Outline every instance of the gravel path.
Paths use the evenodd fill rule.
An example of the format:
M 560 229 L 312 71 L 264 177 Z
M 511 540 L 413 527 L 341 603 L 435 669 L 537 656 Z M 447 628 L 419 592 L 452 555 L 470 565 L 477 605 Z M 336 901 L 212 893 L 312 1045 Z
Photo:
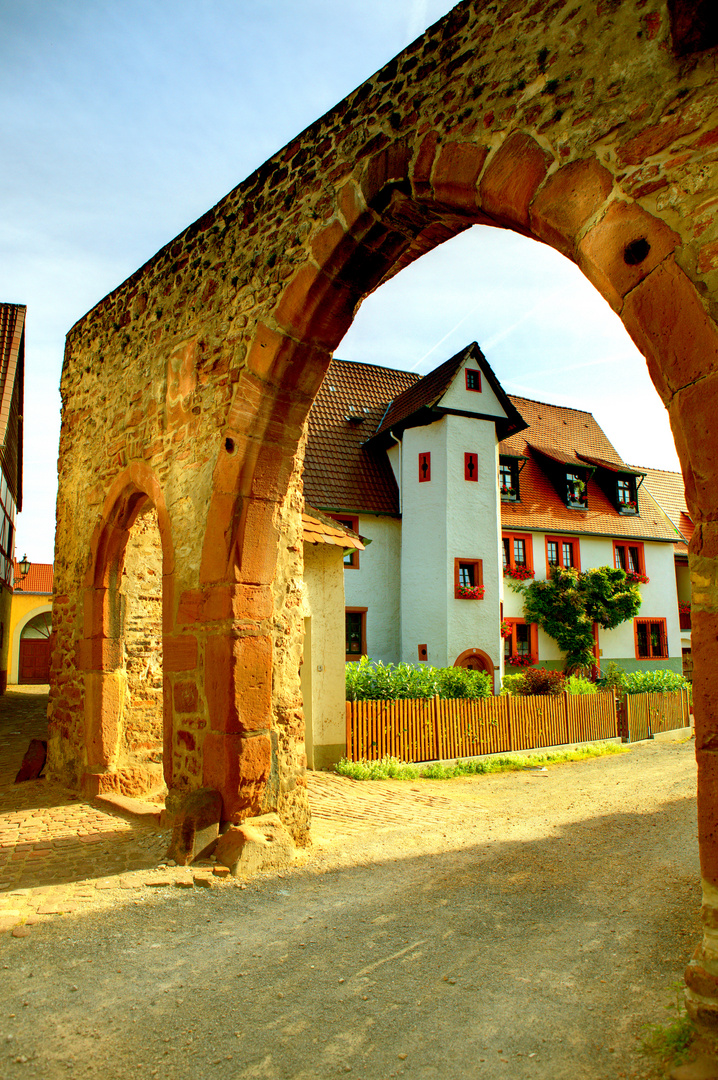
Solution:
M 653 742 L 634 746 L 628 754 L 527 772 L 441 782 L 364 784 L 324 775 L 311 777 L 315 848 L 301 867 L 242 885 L 222 881 L 210 888 L 125 888 L 103 893 L 103 905 L 45 919 L 26 938 L 0 937 L 0 1075 L 124 1080 L 129 1077 L 316 1079 L 348 1072 L 374 1080 L 400 1075 L 425 1080 L 458 1076 L 587 1080 L 655 1075 L 637 1049 L 642 1024 L 667 1018 L 664 1007 L 700 933 L 693 743 Z

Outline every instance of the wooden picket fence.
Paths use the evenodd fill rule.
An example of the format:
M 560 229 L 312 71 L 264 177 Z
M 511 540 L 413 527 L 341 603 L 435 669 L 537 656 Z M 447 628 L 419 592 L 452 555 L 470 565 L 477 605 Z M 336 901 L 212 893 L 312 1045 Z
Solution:
M 346 703 L 347 759 L 352 760 L 378 760 L 387 755 L 405 762 L 421 762 L 541 748 L 613 738 L 621 735 L 632 740 L 649 737 L 655 732 L 686 726 L 690 723 L 687 693 L 634 695 L 619 703 L 611 690 L 593 695 L 513 696 L 494 697 L 473 701 L 462 699 L 409 699 L 393 701 L 359 701 Z
M 684 689 L 672 692 L 650 693 L 635 695 L 626 695 L 618 704 L 618 733 L 631 741 L 646 739 L 659 732 L 681 728 L 690 725 L 690 707 L 688 689 Z

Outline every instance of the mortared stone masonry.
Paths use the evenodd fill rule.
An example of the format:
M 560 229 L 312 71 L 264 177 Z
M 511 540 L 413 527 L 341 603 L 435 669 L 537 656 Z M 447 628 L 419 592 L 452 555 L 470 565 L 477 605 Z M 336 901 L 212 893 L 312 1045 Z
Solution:
M 204 788 L 220 793 L 224 825 L 275 812 L 299 844 L 307 841 L 308 819 L 299 670 L 302 643 L 300 477 L 303 423 L 331 356 L 363 297 L 423 253 L 479 221 L 541 239 L 574 260 L 622 319 L 641 351 L 671 416 L 696 530 L 692 545 L 696 731 L 705 937 L 688 975 L 690 1008 L 705 1024 L 718 1022 L 718 710 L 714 675 L 718 654 L 718 161 L 717 45 L 711 3 L 673 0 L 467 0 L 266 163 L 80 320 L 68 334 L 63 374 L 49 758 L 51 772 L 91 792 L 139 793 L 155 784 L 157 715 L 133 659 L 128 668 L 128 596 L 122 584 L 132 530 L 150 514 L 160 550 L 152 565 L 162 585 L 143 604 L 162 613 L 164 779 L 174 801 Z M 149 671 L 156 671 L 159 643 L 153 640 Z

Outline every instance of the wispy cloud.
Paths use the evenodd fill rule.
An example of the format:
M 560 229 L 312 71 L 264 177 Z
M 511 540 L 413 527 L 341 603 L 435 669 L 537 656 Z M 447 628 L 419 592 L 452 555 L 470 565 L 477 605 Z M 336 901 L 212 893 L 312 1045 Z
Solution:
M 409 14 L 407 30 L 409 37 L 412 41 L 421 34 L 426 28 L 428 21 L 428 0 L 411 0 Z

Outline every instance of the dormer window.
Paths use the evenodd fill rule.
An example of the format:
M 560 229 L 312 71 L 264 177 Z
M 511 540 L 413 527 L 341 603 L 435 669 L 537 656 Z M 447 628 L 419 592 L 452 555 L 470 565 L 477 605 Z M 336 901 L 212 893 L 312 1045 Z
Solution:
M 502 502 L 514 502 L 519 500 L 519 474 L 518 461 L 515 459 L 509 459 L 501 458 L 499 466 L 499 483 L 500 497 Z
M 567 507 L 572 508 L 586 509 L 588 501 L 586 476 L 573 471 L 567 471 L 566 476 L 566 503 Z
M 636 482 L 634 477 L 618 478 L 616 482 L 617 488 L 616 496 L 619 513 L 626 515 L 638 514 Z

